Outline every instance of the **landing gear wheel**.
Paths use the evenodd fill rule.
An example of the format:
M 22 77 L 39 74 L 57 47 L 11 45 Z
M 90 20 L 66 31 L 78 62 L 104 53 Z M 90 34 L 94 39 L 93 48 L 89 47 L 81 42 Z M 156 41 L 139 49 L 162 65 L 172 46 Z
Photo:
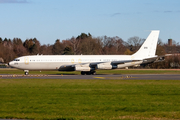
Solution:
M 29 74 L 29 70 L 24 70 L 24 74 L 27 75 Z
M 96 71 L 81 71 L 81 75 L 95 75 L 96 73 Z
M 26 72 L 25 71 L 25 75 L 28 75 L 30 73 Z
M 83 71 L 81 71 L 81 75 L 85 75 L 85 72 Z
M 96 75 L 96 71 L 92 71 L 91 73 L 92 75 Z

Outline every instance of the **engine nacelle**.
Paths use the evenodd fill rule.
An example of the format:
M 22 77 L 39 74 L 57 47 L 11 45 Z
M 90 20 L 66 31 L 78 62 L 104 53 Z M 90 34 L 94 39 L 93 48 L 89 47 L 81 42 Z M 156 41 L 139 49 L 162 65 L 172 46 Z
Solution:
M 75 71 L 90 71 L 92 69 L 89 67 L 87 67 L 75 66 Z
M 122 64 L 117 65 L 117 68 L 121 68 L 128 67 L 141 64 L 143 61 L 136 61 L 134 62 L 130 62 Z
M 97 64 L 97 69 L 101 69 L 104 70 L 107 69 L 105 70 L 109 69 L 113 69 L 113 65 L 112 67 L 111 63 L 100 63 L 102 64 Z

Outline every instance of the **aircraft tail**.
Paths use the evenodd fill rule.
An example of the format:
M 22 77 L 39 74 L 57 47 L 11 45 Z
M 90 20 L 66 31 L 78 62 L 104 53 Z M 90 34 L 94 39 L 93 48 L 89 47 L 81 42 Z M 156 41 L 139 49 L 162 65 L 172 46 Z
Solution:
M 141 59 L 155 57 L 155 56 L 157 45 L 159 34 L 160 31 L 158 30 L 153 30 L 149 35 L 140 48 L 137 52 L 132 55 L 133 58 L 136 59 Z

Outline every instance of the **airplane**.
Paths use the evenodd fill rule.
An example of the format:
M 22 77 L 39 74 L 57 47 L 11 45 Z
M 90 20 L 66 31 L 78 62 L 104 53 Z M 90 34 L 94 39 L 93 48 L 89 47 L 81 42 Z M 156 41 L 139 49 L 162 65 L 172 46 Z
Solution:
M 96 74 L 96 70 L 99 69 L 104 70 L 115 69 L 133 66 L 142 64 L 143 63 L 147 63 L 148 60 L 157 58 L 157 55 L 155 55 L 159 34 L 160 30 L 152 30 L 151 32 L 140 48 L 137 52 L 131 55 L 31 55 L 19 57 L 8 63 L 9 66 L 19 69 L 24 70 L 25 75 L 29 75 L 29 70 L 48 70 L 69 71 L 81 71 L 81 75 L 83 75 L 88 74 L 86 75 Z

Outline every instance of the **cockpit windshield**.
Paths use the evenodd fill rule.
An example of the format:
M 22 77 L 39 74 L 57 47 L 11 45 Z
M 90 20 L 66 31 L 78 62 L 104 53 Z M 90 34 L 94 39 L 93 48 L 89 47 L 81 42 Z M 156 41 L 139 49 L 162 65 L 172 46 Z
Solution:
M 14 61 L 20 61 L 20 59 L 14 59 Z

